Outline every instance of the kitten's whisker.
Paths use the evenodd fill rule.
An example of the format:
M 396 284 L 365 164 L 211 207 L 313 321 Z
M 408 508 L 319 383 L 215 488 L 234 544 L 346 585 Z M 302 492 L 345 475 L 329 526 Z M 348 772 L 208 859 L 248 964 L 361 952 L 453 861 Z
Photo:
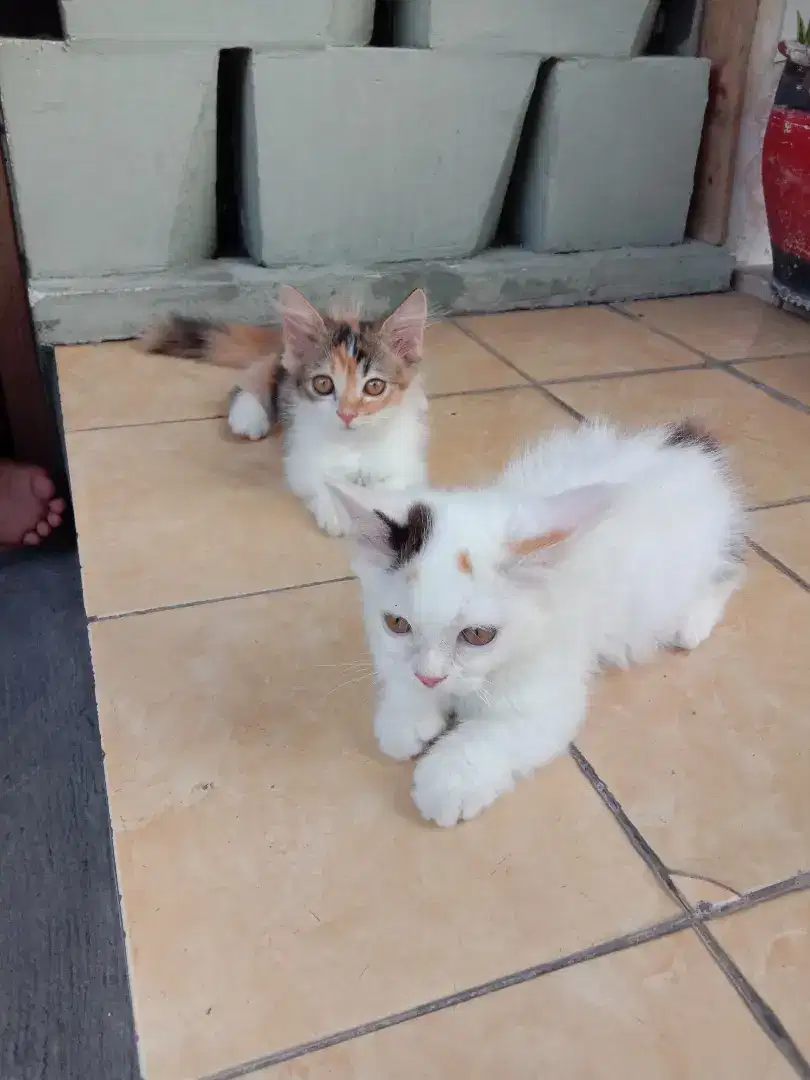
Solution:
M 366 679 L 371 678 L 373 673 L 369 672 L 360 675 L 352 679 L 350 679 L 336 686 L 323 697 L 322 701 L 326 699 L 341 689 L 347 686 L 362 682 Z

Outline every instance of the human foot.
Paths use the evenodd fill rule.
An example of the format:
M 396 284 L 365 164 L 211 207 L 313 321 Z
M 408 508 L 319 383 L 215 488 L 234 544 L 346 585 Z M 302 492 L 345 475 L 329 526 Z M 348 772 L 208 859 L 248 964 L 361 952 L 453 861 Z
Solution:
M 0 464 L 0 546 L 36 546 L 61 524 L 66 505 L 64 499 L 55 497 L 55 488 L 49 476 L 39 467 L 1 459 Z

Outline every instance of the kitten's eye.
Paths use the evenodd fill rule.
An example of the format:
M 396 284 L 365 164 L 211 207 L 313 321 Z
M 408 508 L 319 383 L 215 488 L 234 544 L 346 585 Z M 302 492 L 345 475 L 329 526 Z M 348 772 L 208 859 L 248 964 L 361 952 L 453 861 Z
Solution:
M 367 395 L 373 397 L 377 397 L 381 395 L 386 388 L 386 383 L 383 379 L 377 378 L 372 378 L 367 381 L 363 388 L 363 392 Z
M 493 627 L 477 626 L 465 628 L 459 635 L 466 643 L 472 646 L 484 646 L 492 642 L 497 635 L 498 631 Z
M 322 396 L 330 395 L 334 390 L 334 384 L 332 379 L 326 375 L 316 375 L 312 381 L 312 386 L 315 392 Z
M 391 613 L 385 613 L 383 619 L 386 626 L 391 632 L 397 635 L 405 635 L 411 632 L 411 626 L 408 621 L 400 616 L 395 615 Z

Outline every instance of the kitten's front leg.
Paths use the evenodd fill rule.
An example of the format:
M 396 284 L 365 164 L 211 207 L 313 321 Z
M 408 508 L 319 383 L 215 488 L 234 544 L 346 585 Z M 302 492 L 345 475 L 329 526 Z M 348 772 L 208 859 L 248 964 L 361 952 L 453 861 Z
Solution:
M 322 470 L 317 461 L 304 454 L 297 447 L 285 456 L 285 475 L 289 489 L 304 502 L 321 530 L 331 536 L 344 536 L 349 524 L 345 512 L 329 491 Z
M 516 782 L 565 751 L 583 719 L 586 700 L 586 677 L 559 683 L 550 675 L 548 681 L 523 686 L 520 692 L 493 698 L 490 708 L 462 722 L 438 742 L 417 765 L 414 772 L 412 795 L 415 804 L 423 817 L 445 827 L 474 818 L 501 796 L 513 790 Z
M 411 673 L 401 677 L 395 676 L 383 682 L 374 722 L 375 735 L 382 753 L 396 760 L 406 760 L 417 756 L 427 744 L 445 729 L 445 716 L 439 705 L 439 700 L 435 691 L 422 686 Z

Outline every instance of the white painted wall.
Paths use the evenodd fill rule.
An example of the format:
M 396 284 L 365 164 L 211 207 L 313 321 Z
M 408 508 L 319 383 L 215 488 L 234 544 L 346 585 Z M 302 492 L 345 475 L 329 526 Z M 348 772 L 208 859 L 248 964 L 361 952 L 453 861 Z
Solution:
M 810 15 L 810 0 L 761 0 L 757 24 L 749 63 L 745 104 L 741 125 L 729 228 L 729 245 L 740 266 L 759 266 L 772 264 L 761 183 L 761 158 L 762 144 L 773 97 L 782 69 L 781 58 L 777 51 L 778 40 L 795 38 L 797 10 L 801 10 L 806 20 Z

